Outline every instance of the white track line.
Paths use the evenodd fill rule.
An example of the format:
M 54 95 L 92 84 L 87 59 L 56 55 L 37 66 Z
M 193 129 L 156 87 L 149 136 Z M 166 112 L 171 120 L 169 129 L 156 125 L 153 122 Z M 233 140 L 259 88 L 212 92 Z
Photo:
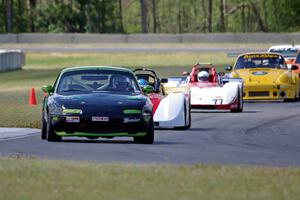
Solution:
M 21 128 L 0 128 L 0 141 L 7 140 L 18 139 L 28 137 L 40 133 L 40 129 Z

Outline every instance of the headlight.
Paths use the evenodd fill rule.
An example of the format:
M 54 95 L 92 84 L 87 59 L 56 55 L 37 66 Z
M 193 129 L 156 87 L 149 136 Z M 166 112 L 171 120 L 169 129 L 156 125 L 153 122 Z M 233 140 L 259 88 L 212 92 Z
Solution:
M 144 104 L 143 111 L 142 112 L 143 116 L 151 116 L 152 112 L 153 105 L 152 104 L 151 100 L 148 98 L 145 105 Z
M 54 105 L 49 107 L 49 112 L 54 115 L 62 115 L 63 113 L 63 108 L 59 105 L 54 104 Z
M 279 81 L 283 83 L 288 83 L 289 81 L 289 76 L 286 74 L 281 74 L 279 77 Z

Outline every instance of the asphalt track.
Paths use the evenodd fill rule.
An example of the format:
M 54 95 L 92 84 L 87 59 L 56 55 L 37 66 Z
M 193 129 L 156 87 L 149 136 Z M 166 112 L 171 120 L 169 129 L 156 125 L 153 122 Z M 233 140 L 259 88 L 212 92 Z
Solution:
M 87 160 L 95 161 L 104 163 L 108 162 L 127 163 L 143 163 L 193 164 L 198 163 L 252 165 L 283 166 L 300 166 L 300 102 L 287 103 L 279 102 L 249 102 L 245 104 L 245 108 L 243 113 L 218 112 L 214 111 L 193 110 L 192 119 L 192 126 L 190 130 L 183 131 L 167 130 L 156 130 L 155 135 L 155 143 L 151 145 L 135 144 L 131 138 L 121 138 L 90 140 L 82 138 L 67 138 L 60 142 L 48 142 L 40 139 L 39 131 L 35 129 L 27 136 L 7 138 L 0 139 L 0 156 L 14 156 L 18 155 L 50 159 Z

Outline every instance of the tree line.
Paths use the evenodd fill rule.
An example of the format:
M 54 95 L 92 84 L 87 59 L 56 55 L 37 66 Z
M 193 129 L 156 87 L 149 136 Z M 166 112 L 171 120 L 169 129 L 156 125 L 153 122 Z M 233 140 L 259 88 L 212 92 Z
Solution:
M 300 0 L 0 0 L 0 33 L 52 32 L 57 33 L 199 33 L 222 32 L 292 32 L 300 30 Z

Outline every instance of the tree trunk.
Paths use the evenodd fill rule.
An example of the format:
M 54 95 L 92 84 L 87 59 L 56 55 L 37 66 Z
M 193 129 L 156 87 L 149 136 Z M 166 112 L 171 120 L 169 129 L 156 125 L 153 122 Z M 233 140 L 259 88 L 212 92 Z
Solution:
M 179 1 L 178 4 L 178 32 L 181 33 L 182 33 L 182 29 L 181 20 L 182 16 L 181 5 L 181 0 L 177 0 Z
M 201 0 L 201 6 L 203 14 L 203 16 L 207 16 L 207 12 L 206 3 L 205 4 L 206 0 Z M 207 24 L 208 20 L 206 19 L 204 20 L 203 21 L 203 26 L 202 24 L 203 28 L 202 31 L 205 32 L 207 31 L 207 26 L 208 28 Z
M 208 11 L 207 20 L 208 28 L 208 32 L 212 32 L 212 1 L 214 0 L 208 0 Z
M 104 0 L 101 2 L 101 26 L 102 24 L 101 31 L 99 32 L 103 33 L 107 32 L 106 23 L 106 4 Z
M 225 4 L 224 0 L 220 0 L 220 22 L 219 31 L 221 32 L 225 32 L 226 30 L 225 25 L 224 10 L 225 12 L 224 2 Z
M 258 9 L 256 4 L 253 2 L 251 3 L 251 7 L 255 16 L 258 21 L 258 24 L 261 31 L 266 32 L 267 32 L 267 28 L 264 26 L 263 21 Z
M 156 0 L 152 0 L 152 9 L 153 23 L 153 32 L 156 33 L 157 33 L 157 7 Z
M 34 22 L 35 16 L 36 0 L 29 0 L 30 14 L 30 28 L 31 32 L 35 32 L 35 26 Z
M 145 0 L 140 0 L 141 10 L 141 20 L 142 32 L 144 33 L 148 33 L 147 18 L 147 5 Z
M 92 11 L 91 7 L 91 3 L 89 1 L 86 6 L 87 8 L 87 31 L 88 33 L 92 33 L 93 32 L 92 25 L 94 24 L 92 24 L 91 9 Z
M 119 32 L 124 33 L 123 18 L 123 13 L 122 4 L 122 0 L 119 0 L 119 22 L 120 20 L 119 28 L 120 26 Z
M 247 28 L 246 32 L 251 32 L 252 31 L 251 28 L 251 15 L 250 6 L 248 6 L 247 9 Z
M 264 16 L 264 22 L 266 29 L 267 31 L 268 29 L 268 11 L 269 9 L 267 5 L 267 1 L 265 0 L 263 0 L 263 4 Z
M 244 0 L 243 1 L 243 3 L 241 13 L 242 23 L 241 21 L 242 25 L 241 23 L 242 27 L 242 31 L 243 33 L 246 32 L 246 28 L 245 23 L 246 25 L 245 14 L 245 5 Z
M 6 32 L 12 32 L 13 28 L 13 7 L 12 0 L 7 0 L 6 3 L 6 14 L 7 24 L 7 28 Z

